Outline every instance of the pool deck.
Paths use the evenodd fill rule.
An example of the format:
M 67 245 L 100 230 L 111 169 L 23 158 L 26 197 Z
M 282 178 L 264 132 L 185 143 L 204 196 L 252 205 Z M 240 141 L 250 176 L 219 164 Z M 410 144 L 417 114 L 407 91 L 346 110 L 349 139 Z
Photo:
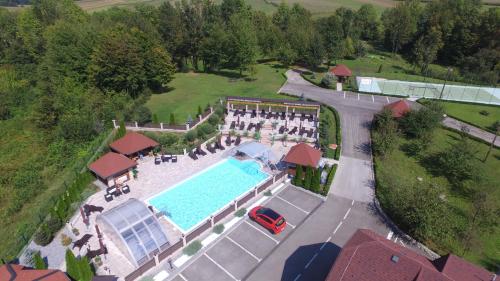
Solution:
M 105 190 L 101 190 L 88 198 L 83 204 L 87 204 L 104 207 L 104 212 L 132 198 L 136 198 L 144 202 L 154 196 L 164 191 L 195 174 L 235 154 L 234 145 L 222 151 L 218 150 L 214 155 L 207 151 L 207 156 L 201 156 L 197 161 L 193 160 L 186 155 L 179 156 L 177 163 L 165 162 L 155 166 L 154 157 L 146 157 L 138 162 L 138 178 L 126 182 L 130 187 L 130 193 L 115 197 L 113 201 L 107 203 L 104 199 Z M 97 214 L 91 214 L 89 228 L 84 224 L 79 212 L 77 212 L 54 239 L 52 243 L 44 247 L 37 246 L 32 241 L 29 248 L 41 251 L 43 257 L 47 256 L 49 267 L 65 270 L 65 263 L 64 259 L 66 247 L 61 244 L 61 234 L 66 234 L 75 241 L 87 233 L 93 235 L 88 244 L 81 249 L 82 251 L 74 250 L 75 255 L 85 255 L 89 244 L 92 250 L 98 249 L 99 245 L 95 228 L 95 221 Z M 134 270 L 134 265 L 127 259 L 113 242 L 107 239 L 106 233 L 104 233 L 104 243 L 110 252 L 103 259 L 103 266 L 97 268 L 97 274 L 113 274 L 123 277 Z M 175 243 L 180 239 L 182 233 L 163 217 L 159 220 L 165 231 L 170 242 Z M 274 153 L 281 159 L 295 143 L 289 142 L 285 145 L 280 142 L 276 142 L 271 147 Z M 72 232 L 71 228 L 77 228 L 80 232 L 77 238 Z M 252 140 L 242 138 L 242 143 Z M 265 172 L 271 173 L 266 167 Z

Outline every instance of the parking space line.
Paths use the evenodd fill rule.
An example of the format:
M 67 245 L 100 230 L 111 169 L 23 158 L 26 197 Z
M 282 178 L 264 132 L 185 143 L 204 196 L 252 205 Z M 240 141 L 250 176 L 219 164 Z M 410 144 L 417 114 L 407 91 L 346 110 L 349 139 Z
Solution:
M 318 255 L 318 253 L 315 253 L 313 256 L 305 266 L 304 268 L 306 269 L 310 266 L 313 261 Z
M 351 208 L 349 208 L 343 218 L 345 220 L 350 212 L 351 210 Z
M 386 97 L 387 103 L 390 103 L 389 99 L 390 98 Z
M 328 239 L 324 242 L 320 248 L 320 252 L 322 250 L 331 239 L 331 235 L 329 238 L 328 236 Z
M 295 281 L 297 281 L 301 276 L 301 274 L 298 274 L 294 280 Z
M 276 196 L 276 198 L 278 198 L 294 207 L 303 212 L 306 214 L 308 214 L 310 213 L 292 203 L 286 200 L 279 196 Z
M 237 246 L 239 247 L 255 259 L 259 262 L 262 260 L 256 256 L 248 250 L 238 243 L 228 236 L 225 236 L 225 238 L 227 238 L 229 240 Z
M 334 235 L 336 233 L 342 224 L 342 220 L 335 229 L 333 233 Z
M 357 99 L 360 100 L 360 94 L 358 92 L 357 97 L 358 95 Z
M 355 201 L 353 199 L 351 205 L 352 206 L 353 206 Z
M 184 281 L 188 281 L 187 278 L 186 278 L 181 274 L 183 273 L 179 273 L 178 276 L 180 276 Z
M 345 100 L 346 97 L 346 92 L 344 90 L 343 94 Z
M 260 229 L 256 227 L 247 221 L 244 222 L 250 226 L 263 234 L 269 238 L 277 244 L 279 244 L 279 241 L 275 239 Z
M 237 281 L 239 280 L 236 278 L 228 271 L 218 263 L 205 253 L 204 252 L 204 256 L 205 256 L 217 266 L 233 279 Z
M 390 231 L 387 236 L 386 239 L 391 240 L 393 235 L 393 233 L 394 232 Z
M 371 95 L 372 99 L 373 104 L 374 102 L 374 97 L 375 96 Z
M 293 225 L 287 221 L 287 225 L 291 227 L 293 228 L 291 229 L 295 229 L 296 227 L 297 226 Z

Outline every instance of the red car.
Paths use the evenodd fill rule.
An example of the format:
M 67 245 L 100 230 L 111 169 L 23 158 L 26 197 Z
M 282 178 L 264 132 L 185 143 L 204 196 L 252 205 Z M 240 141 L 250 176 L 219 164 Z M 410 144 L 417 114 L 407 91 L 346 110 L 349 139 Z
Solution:
M 249 217 L 261 225 L 275 234 L 281 233 L 286 226 L 286 222 L 285 218 L 276 212 L 269 208 L 261 206 L 255 206 L 249 213 Z

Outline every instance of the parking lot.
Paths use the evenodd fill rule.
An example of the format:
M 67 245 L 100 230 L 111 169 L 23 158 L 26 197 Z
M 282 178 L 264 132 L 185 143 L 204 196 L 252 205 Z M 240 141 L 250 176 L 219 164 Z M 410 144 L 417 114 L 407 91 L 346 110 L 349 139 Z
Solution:
M 287 185 L 262 205 L 271 208 L 284 216 L 287 221 L 287 225 L 284 231 L 277 235 L 272 234 L 263 227 L 246 217 L 234 227 L 230 229 L 214 244 L 205 248 L 191 261 L 171 280 L 180 281 L 208 280 L 213 281 L 226 281 L 242 280 L 291 233 L 324 201 L 320 198 L 293 186 Z

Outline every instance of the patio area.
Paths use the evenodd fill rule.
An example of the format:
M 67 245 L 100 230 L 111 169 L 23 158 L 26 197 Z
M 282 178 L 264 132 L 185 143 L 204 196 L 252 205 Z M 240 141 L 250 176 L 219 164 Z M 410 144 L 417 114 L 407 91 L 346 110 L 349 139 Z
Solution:
M 102 189 L 88 198 L 82 205 L 91 205 L 103 208 L 102 213 L 107 211 L 134 198 L 146 203 L 148 199 L 173 186 L 195 174 L 237 153 L 235 145 L 227 146 L 223 141 L 224 150 L 217 149 L 215 153 L 209 153 L 204 144 L 201 149 L 207 152 L 205 156 L 198 156 L 198 160 L 194 160 L 187 155 L 177 155 L 177 163 L 167 162 L 156 162 L 154 156 L 148 156 L 137 161 L 137 177 L 125 182 L 130 188 L 130 192 L 113 197 L 112 201 L 106 201 L 105 197 L 107 187 L 101 180 L 96 180 L 94 184 Z M 42 256 L 47 256 L 48 262 L 51 268 L 65 269 L 65 255 L 66 247 L 72 248 L 72 245 L 63 246 L 60 239 L 63 234 L 75 241 L 87 234 L 92 235 L 87 243 L 82 247 L 73 249 L 74 255 L 86 255 L 89 250 L 98 250 L 100 245 L 96 228 L 96 218 L 99 212 L 91 213 L 88 217 L 88 224 L 84 222 L 81 212 L 77 212 L 54 239 L 52 243 L 44 247 L 39 247 L 33 243 L 28 247 L 41 251 Z M 136 267 L 123 253 L 124 249 L 119 248 L 104 232 L 103 243 L 109 252 L 101 257 L 102 265 L 97 268 L 97 274 L 113 274 L 124 277 Z M 177 242 L 183 234 L 163 217 L 159 215 L 158 220 L 165 232 L 170 244 Z M 277 141 L 270 148 L 275 155 L 280 159 L 285 155 L 293 144 Z M 254 140 L 250 138 L 241 138 L 241 144 Z M 265 172 L 273 174 L 279 171 L 271 171 L 266 165 Z M 78 235 L 74 234 L 73 229 L 78 229 Z M 102 234 L 102 226 L 99 226 Z

